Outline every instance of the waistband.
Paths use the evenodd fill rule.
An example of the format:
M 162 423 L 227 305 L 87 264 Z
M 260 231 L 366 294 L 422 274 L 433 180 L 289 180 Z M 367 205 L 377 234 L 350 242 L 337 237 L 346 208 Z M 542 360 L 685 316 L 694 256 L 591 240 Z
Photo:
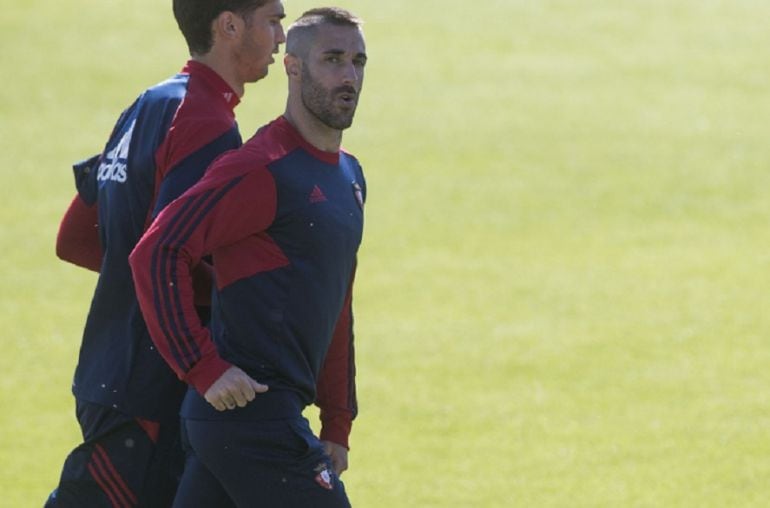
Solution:
M 232 410 L 218 411 L 211 405 L 194 389 L 190 387 L 185 397 L 180 412 L 182 418 L 193 420 L 213 420 L 246 421 L 281 419 L 289 418 L 301 415 L 306 405 L 302 401 L 298 393 L 287 390 L 269 390 L 268 392 L 256 394 L 255 398 L 244 407 L 237 407 Z

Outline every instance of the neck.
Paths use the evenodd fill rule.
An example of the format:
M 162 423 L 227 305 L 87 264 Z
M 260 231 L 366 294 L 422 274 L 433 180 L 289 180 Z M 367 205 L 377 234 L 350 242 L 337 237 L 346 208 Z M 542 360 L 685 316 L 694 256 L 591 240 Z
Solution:
M 284 116 L 287 120 L 300 134 L 306 141 L 321 151 L 332 153 L 336 153 L 340 150 L 342 138 L 342 130 L 331 128 L 324 124 L 301 104 L 291 100 L 291 97 L 288 102 Z
M 218 53 L 215 48 L 204 55 L 193 55 L 191 59 L 207 66 L 213 70 L 229 85 L 239 98 L 242 98 L 245 92 L 244 82 L 238 79 L 229 60 L 227 55 Z

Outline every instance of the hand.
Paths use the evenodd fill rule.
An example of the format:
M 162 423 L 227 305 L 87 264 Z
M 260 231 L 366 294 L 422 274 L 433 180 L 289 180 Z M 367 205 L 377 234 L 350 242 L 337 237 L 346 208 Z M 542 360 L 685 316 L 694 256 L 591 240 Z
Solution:
M 236 406 L 243 407 L 249 402 L 254 399 L 257 393 L 263 393 L 268 390 L 268 386 L 259 383 L 239 368 L 234 366 L 224 372 L 209 388 L 205 393 L 204 397 L 213 407 L 219 411 L 224 411 L 227 409 L 235 409 Z
M 325 452 L 331 459 L 332 465 L 335 472 L 339 477 L 341 474 L 348 469 L 348 449 L 341 445 L 328 441 L 322 441 Z

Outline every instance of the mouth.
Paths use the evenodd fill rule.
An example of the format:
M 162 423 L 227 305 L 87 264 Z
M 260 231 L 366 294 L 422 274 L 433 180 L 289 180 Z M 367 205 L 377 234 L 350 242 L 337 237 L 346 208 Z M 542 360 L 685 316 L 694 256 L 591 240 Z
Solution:
M 345 104 L 351 106 L 356 104 L 357 98 L 357 93 L 353 88 L 344 89 L 337 94 L 338 99 Z

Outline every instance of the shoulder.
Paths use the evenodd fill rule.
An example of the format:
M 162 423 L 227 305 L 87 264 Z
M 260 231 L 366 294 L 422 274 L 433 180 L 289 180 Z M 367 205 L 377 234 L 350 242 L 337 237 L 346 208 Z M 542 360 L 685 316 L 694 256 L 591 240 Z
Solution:
M 148 105 L 154 105 L 160 103 L 165 103 L 171 101 L 179 101 L 185 97 L 187 86 L 188 76 L 183 74 L 178 74 L 145 90 L 139 97 L 137 101 L 141 104 Z
M 181 124 L 188 121 L 192 123 L 203 122 L 209 125 L 215 123 L 225 127 L 234 125 L 234 114 L 231 108 L 227 108 L 227 103 L 212 90 L 193 75 L 180 73 L 145 90 L 137 102 L 144 108 L 153 108 L 162 107 L 175 113 L 174 124 Z
M 172 77 L 167 80 L 150 87 L 144 90 L 136 97 L 129 107 L 123 111 L 121 118 L 142 113 L 148 110 L 157 108 L 159 105 L 164 106 L 172 102 L 177 106 L 185 94 L 185 75 L 180 74 Z
M 248 186 L 253 185 L 263 185 L 266 179 L 273 181 L 272 175 L 267 169 L 271 159 L 268 155 L 259 150 L 253 145 L 245 145 L 240 148 L 228 151 L 219 156 L 208 168 L 203 179 L 207 181 L 207 185 L 214 187 L 221 187 L 235 184 Z
M 165 130 L 175 116 L 185 96 L 185 81 L 183 75 L 178 75 L 147 89 L 137 98 L 131 108 L 139 126 L 152 132 L 156 132 L 159 128 Z
M 203 90 L 196 91 L 192 85 L 188 86 L 187 78 L 180 83 L 170 83 L 170 87 L 177 88 L 174 93 L 170 91 L 164 96 L 168 98 L 175 97 L 175 101 L 167 101 L 166 106 L 167 117 L 171 115 L 165 144 L 171 148 L 172 152 L 170 159 L 176 160 L 196 150 L 215 142 L 222 137 L 226 137 L 218 146 L 234 148 L 242 143 L 233 112 L 222 99 Z M 164 95 L 159 88 L 158 105 Z
M 358 179 L 364 180 L 364 175 L 362 167 L 359 161 L 355 156 L 344 150 L 340 151 L 340 162 L 343 167 L 349 168 L 355 174 Z
M 233 154 L 233 156 L 238 156 L 251 161 L 254 165 L 266 167 L 272 163 L 281 159 L 299 147 L 296 140 L 285 128 L 285 121 L 279 118 L 263 126 L 249 139 L 244 144 L 237 154 Z
M 357 157 L 343 149 L 340 152 L 341 162 L 349 164 L 356 167 L 361 168 L 361 165 Z

